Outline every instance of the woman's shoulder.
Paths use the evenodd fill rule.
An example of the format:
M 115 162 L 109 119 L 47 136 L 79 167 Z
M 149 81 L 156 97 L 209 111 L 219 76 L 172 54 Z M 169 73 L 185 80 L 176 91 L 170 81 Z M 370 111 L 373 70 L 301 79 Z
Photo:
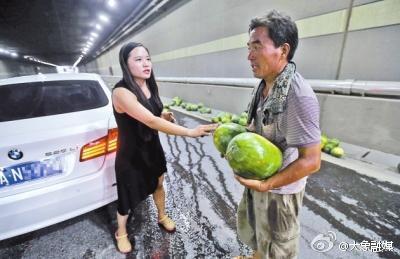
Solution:
M 124 87 L 122 88 L 126 88 L 126 85 L 123 79 L 119 81 L 114 85 L 113 90 L 117 88 Z
M 121 81 L 116 84 L 112 89 L 112 95 L 114 100 L 114 96 L 117 97 L 124 97 L 122 96 L 129 97 L 134 97 L 135 99 L 137 98 L 135 93 L 121 80 Z
M 115 84 L 113 88 L 112 87 L 112 91 L 113 95 L 115 93 L 119 93 L 121 94 L 126 92 L 127 89 L 130 92 L 132 92 L 126 84 L 123 79 L 121 80 Z

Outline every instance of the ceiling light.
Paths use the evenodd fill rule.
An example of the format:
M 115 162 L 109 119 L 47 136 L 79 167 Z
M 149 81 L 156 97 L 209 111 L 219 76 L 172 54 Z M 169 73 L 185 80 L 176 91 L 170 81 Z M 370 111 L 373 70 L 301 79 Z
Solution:
M 103 27 L 99 24 L 96 24 L 95 27 L 97 30 L 101 30 L 102 28 Z
M 16 53 L 11 53 L 11 56 L 14 57 L 18 57 L 18 54 Z
M 109 20 L 108 16 L 104 15 L 105 14 L 100 14 L 99 17 L 100 20 L 104 22 L 109 22 Z
M 113 8 L 116 6 L 116 1 L 114 0 L 110 0 L 107 2 L 108 6 L 109 6 Z

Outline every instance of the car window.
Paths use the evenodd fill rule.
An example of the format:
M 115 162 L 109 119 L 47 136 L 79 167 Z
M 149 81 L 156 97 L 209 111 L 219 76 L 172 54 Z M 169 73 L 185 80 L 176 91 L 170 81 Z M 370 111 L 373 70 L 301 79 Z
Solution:
M 37 82 L 18 84 L 0 85 L 0 122 L 39 117 L 67 113 L 86 110 L 97 108 L 108 105 L 108 99 L 99 83 L 92 80 L 72 80 L 68 81 L 59 81 Z

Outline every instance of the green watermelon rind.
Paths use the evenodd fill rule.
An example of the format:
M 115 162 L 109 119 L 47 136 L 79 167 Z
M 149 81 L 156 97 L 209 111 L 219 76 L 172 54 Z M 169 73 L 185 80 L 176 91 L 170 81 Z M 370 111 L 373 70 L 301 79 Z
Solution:
M 221 124 L 214 132 L 213 137 L 213 141 L 215 146 L 220 153 L 224 155 L 226 151 L 228 145 L 232 138 L 241 133 L 246 132 L 246 128 L 240 125 L 234 123 L 228 122 L 227 123 Z
M 335 147 L 330 150 L 330 154 L 336 157 L 341 158 L 344 154 L 344 152 L 343 148 L 339 147 Z
M 245 178 L 259 180 L 263 180 L 273 175 L 281 168 L 283 159 L 282 154 L 279 148 L 265 138 L 255 133 L 246 132 L 235 136 L 228 145 L 225 156 L 231 168 L 233 169 L 235 173 Z

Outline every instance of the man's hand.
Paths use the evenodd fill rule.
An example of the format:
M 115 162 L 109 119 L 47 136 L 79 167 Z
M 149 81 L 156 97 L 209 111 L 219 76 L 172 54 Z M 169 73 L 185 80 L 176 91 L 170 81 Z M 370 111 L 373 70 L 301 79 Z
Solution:
M 248 188 L 259 192 L 264 192 L 269 191 L 268 184 L 267 186 L 266 181 L 264 181 L 248 179 L 241 177 L 236 174 L 235 173 L 235 177 L 239 182 L 239 183 Z

